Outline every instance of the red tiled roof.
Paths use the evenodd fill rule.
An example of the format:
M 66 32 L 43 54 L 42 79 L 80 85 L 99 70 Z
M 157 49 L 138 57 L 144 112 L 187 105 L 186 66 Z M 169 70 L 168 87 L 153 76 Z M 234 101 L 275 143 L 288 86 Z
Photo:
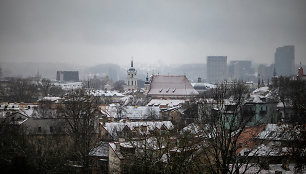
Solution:
M 239 148 L 237 149 L 237 153 L 238 153 L 245 148 L 253 148 L 255 147 L 255 143 L 254 138 L 264 129 L 266 125 L 260 125 L 262 126 L 250 127 L 246 127 L 240 135 L 238 139 L 238 144 L 241 144 L 241 148 Z

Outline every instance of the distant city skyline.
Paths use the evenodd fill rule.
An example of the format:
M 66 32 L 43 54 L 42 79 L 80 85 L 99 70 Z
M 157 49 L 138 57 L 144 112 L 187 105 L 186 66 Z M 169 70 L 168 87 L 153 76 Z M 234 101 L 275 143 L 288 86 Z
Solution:
M 215 1 L 209 0 L 195 1 L 165 1 L 161 0 L 151 1 L 140 1 L 136 0 L 124 1 L 91 0 L 87 1 L 77 0 L 56 0 L 52 1 L 26 0 L 21 1 L 3 0 L 0 4 L 0 62 L 43 62 L 72 63 L 78 65 L 92 66 L 97 64 L 112 63 L 123 66 L 129 64 L 132 56 L 137 64 L 179 64 L 206 63 L 206 56 L 226 55 L 229 62 L 235 60 L 250 60 L 257 63 L 273 64 L 275 49 L 287 45 L 295 45 L 295 64 L 306 64 L 306 0 L 269 0 L 244 1 L 238 0 L 229 1 L 225 0 Z

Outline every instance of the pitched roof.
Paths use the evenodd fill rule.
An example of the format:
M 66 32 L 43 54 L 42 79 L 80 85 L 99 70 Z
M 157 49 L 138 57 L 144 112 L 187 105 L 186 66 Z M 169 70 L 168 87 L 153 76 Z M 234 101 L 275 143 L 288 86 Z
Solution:
M 107 142 L 100 142 L 100 144 L 92 149 L 89 153 L 90 156 L 104 157 L 108 157 L 109 155 L 108 156 L 109 152 L 109 143 Z
M 162 105 L 170 107 L 178 106 L 179 105 L 185 103 L 185 100 L 173 100 L 167 99 L 169 100 L 159 99 L 153 99 L 146 105 L 149 106 L 158 106 Z
M 243 130 L 238 139 L 238 144 L 241 144 L 241 148 L 239 148 L 237 149 L 237 153 L 240 153 L 243 149 L 248 148 L 253 148 L 255 147 L 255 143 L 254 139 L 265 127 L 265 125 L 260 125 L 262 126 L 247 127 Z
M 173 125 L 171 121 L 150 121 L 146 122 L 117 122 L 105 123 L 105 125 L 103 126 L 105 130 L 107 130 L 109 134 L 113 137 L 117 137 L 118 136 L 117 133 L 122 131 L 123 130 L 125 126 L 128 126 L 132 131 L 135 127 L 146 126 L 147 126 L 147 132 L 141 132 L 139 133 L 143 133 L 148 134 L 149 132 L 148 131 L 154 130 L 156 128 L 161 129 L 163 125 L 167 127 L 169 130 L 173 129 Z
M 189 81 L 186 77 L 185 75 L 176 75 L 178 76 L 170 75 L 153 75 L 152 78 L 150 88 L 148 95 L 155 96 L 192 96 L 200 94 L 194 89 Z
M 150 116 L 154 115 L 157 117 L 159 116 L 160 108 L 155 106 L 125 106 L 120 108 L 122 113 L 121 118 L 127 118 L 131 119 L 136 120 L 148 119 Z M 110 116 L 115 118 L 119 118 L 118 112 L 119 106 L 113 105 L 106 107 L 106 111 Z

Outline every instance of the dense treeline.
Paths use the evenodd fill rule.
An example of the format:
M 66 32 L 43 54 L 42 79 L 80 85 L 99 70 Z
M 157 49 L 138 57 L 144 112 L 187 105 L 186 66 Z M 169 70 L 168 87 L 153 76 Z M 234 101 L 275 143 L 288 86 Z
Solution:
M 6 79 L 2 79 L 0 87 L 0 101 L 3 102 L 23 102 L 28 103 L 37 102 L 37 101 L 40 97 L 49 96 L 47 95 L 54 96 L 60 96 L 64 94 L 65 92 L 60 87 L 52 85 L 50 80 L 48 79 L 36 80 L 32 78 L 4 78 Z

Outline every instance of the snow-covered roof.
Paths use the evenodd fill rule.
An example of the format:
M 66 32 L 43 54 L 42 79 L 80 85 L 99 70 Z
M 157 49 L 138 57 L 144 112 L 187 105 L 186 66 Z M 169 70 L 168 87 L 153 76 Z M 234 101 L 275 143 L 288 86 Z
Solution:
M 266 145 L 265 144 L 261 144 L 258 146 L 252 149 L 248 149 L 248 148 L 243 149 L 240 153 L 240 155 L 245 156 L 282 156 L 286 154 L 287 154 L 289 149 L 286 147 L 281 147 L 278 145 L 272 142 L 271 142 Z
M 290 140 L 299 136 L 300 128 L 298 127 L 293 128 L 286 124 L 279 125 L 275 124 L 267 124 L 263 131 L 259 133 L 257 137 L 255 137 L 259 139 L 274 140 Z
M 261 95 L 265 93 L 269 92 L 269 87 L 265 86 L 266 87 L 261 87 L 257 89 L 256 89 L 251 93 L 256 94 L 261 94 Z
M 49 101 L 54 102 L 59 100 L 63 98 L 60 97 L 44 97 L 38 101 Z
M 159 116 L 160 108 L 155 106 L 125 106 L 111 105 L 106 107 L 106 112 L 110 114 L 109 115 L 115 118 L 119 118 L 119 117 L 123 118 L 136 119 L 146 119 L 151 116 L 154 115 L 157 117 Z M 122 111 L 120 116 L 118 112 L 120 110 Z
M 91 150 L 89 154 L 91 156 L 104 157 L 108 157 L 109 151 L 109 143 L 107 142 L 100 142 L 100 144 L 96 147 Z
M 277 105 L 278 108 L 283 108 L 284 106 L 284 104 L 281 102 L 280 101 Z M 289 108 L 287 107 L 292 107 L 292 105 L 287 102 L 285 102 L 285 106 L 285 107 Z
M 161 105 L 171 107 L 177 106 L 181 104 L 185 103 L 185 100 L 174 100 L 168 99 L 170 100 L 160 99 L 153 99 L 146 105 L 149 106 L 159 106 Z
M 66 82 L 62 83 L 60 82 L 56 82 L 52 84 L 55 86 L 58 86 L 62 88 L 63 90 L 67 90 L 76 89 L 82 88 L 83 85 L 82 82 Z
M 183 132 L 190 131 L 191 134 L 198 134 L 200 130 L 199 126 L 197 124 L 193 123 L 190 124 L 183 128 Z
M 290 174 L 295 173 L 296 167 L 295 169 L 296 164 L 293 163 L 289 164 L 289 170 L 287 170 L 282 167 L 284 165 L 282 164 L 269 164 L 269 168 L 266 170 L 259 166 L 258 164 L 249 163 L 247 164 L 242 164 L 240 168 L 239 169 L 240 173 L 252 174 L 260 172 L 258 173 L 263 174 L 273 174 L 277 171 L 283 174 Z M 302 169 L 301 173 L 306 173 L 306 168 L 305 168 L 303 169 Z M 247 170 L 246 172 L 244 171 Z
M 0 116 L 5 116 L 7 112 L 11 112 L 12 111 L 16 112 L 20 112 L 20 113 L 25 115 L 29 117 L 31 117 L 33 113 L 35 107 L 39 106 L 35 104 L 13 103 L 1 103 L 0 106 Z
M 170 75 L 153 75 L 152 78 L 150 88 L 148 95 L 153 96 L 190 96 L 199 95 L 199 94 L 193 87 L 185 75 L 176 75 L 178 76 Z
M 265 101 L 266 99 L 271 97 L 271 90 L 270 92 L 269 87 L 261 87 L 255 90 L 251 93 L 250 98 L 248 101 L 250 102 L 257 103 L 263 103 L 267 102 Z
M 211 84 L 207 83 L 191 83 L 192 86 L 197 90 L 197 89 L 202 90 L 206 90 L 214 88 L 216 88 L 216 85 Z
M 91 89 L 90 94 L 94 96 L 98 96 L 113 97 L 123 97 L 126 95 L 123 95 L 123 94 L 116 91 L 112 91 L 98 90 L 92 90 Z
M 169 130 L 173 129 L 173 125 L 171 121 L 147 121 L 145 122 L 117 122 L 105 123 L 104 128 L 112 137 L 116 137 L 119 135 L 116 133 L 122 132 L 122 131 L 126 125 L 127 126 L 132 130 L 136 127 L 146 126 L 147 128 L 147 132 L 141 132 L 143 131 L 139 129 L 140 133 L 143 133 L 148 134 L 148 133 L 156 128 L 161 129 L 163 125 Z

